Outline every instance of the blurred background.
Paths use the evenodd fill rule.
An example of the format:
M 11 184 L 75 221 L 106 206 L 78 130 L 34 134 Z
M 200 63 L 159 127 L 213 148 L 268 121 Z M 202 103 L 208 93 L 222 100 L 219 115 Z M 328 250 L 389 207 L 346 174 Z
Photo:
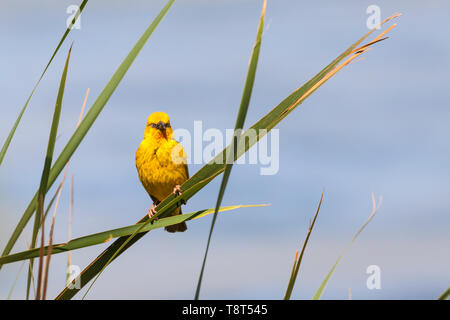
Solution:
M 372 210 L 371 193 L 384 198 L 381 209 L 341 261 L 326 290 L 323 299 L 347 299 L 350 288 L 353 299 L 436 299 L 449 285 L 450 166 L 448 88 L 450 69 L 448 31 L 450 1 L 326 1 L 316 2 L 269 0 L 260 59 L 246 126 L 250 126 L 367 32 L 368 5 L 379 5 L 382 20 L 396 12 L 403 13 L 388 40 L 376 45 L 361 61 L 351 64 L 319 89 L 280 124 L 280 170 L 275 176 L 261 176 L 259 165 L 235 165 L 222 205 L 271 203 L 269 207 L 241 209 L 218 216 L 201 292 L 202 299 L 282 299 L 289 279 L 295 252 L 300 248 L 324 187 L 324 203 L 308 245 L 292 299 L 310 299 L 339 255 Z M 193 130 L 194 121 L 203 120 L 203 128 L 233 129 L 263 0 L 220 1 L 178 0 L 143 49 L 70 162 L 69 175 L 74 174 L 75 186 L 73 238 L 135 223 L 146 213 L 151 201 L 139 181 L 135 166 L 135 151 L 143 137 L 146 119 L 150 113 L 161 110 L 170 114 L 172 127 Z M 87 105 L 88 109 L 130 49 L 166 1 L 131 1 L 90 1 L 81 16 L 81 29 L 73 30 L 44 77 L 25 114 L 0 170 L 0 246 L 2 250 L 39 184 L 57 90 L 68 47 L 74 41 L 55 154 L 59 154 L 75 127 L 87 87 L 91 89 Z M 212 216 L 188 223 L 188 232 L 170 235 L 161 229 L 148 234 L 108 267 L 86 298 L 90 299 L 193 299 Z M 2 144 L 66 27 L 67 7 L 82 1 L 9 1 L 2 1 L 0 13 L 0 81 L 1 103 L 0 136 Z M 55 243 L 67 241 L 70 175 L 64 187 L 56 219 Z M 184 212 L 214 207 L 221 178 L 215 180 L 187 203 Z M 66 254 L 53 255 L 48 295 L 52 299 L 65 285 Z M 6 299 L 22 262 L 5 265 L 0 273 L 0 298 Z M 73 251 L 73 263 L 83 268 L 105 248 L 107 244 Z M 381 269 L 381 290 L 368 290 L 366 268 L 375 264 Z M 21 299 L 25 297 L 26 271 L 24 267 L 12 298 Z M 22 235 L 13 251 L 25 250 L 25 239 Z M 26 231 L 26 241 L 30 242 L 31 222 Z M 202 165 L 189 165 L 191 175 Z

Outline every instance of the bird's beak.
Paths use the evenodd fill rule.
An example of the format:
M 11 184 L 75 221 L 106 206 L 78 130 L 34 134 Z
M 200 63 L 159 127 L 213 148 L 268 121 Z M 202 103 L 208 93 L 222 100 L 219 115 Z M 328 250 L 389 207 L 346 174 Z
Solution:
M 164 122 L 160 121 L 156 124 L 156 128 L 161 131 L 165 131 L 165 126 Z
M 167 139 L 166 130 L 166 126 L 164 122 L 160 121 L 156 124 L 156 127 L 162 134 L 165 139 Z
M 167 136 L 166 131 L 167 127 L 171 127 L 170 126 L 167 122 L 167 124 L 162 121 L 159 121 L 159 122 L 155 124 L 156 123 L 151 123 L 150 126 L 155 129 L 159 130 L 164 137 L 165 138 L 167 139 Z

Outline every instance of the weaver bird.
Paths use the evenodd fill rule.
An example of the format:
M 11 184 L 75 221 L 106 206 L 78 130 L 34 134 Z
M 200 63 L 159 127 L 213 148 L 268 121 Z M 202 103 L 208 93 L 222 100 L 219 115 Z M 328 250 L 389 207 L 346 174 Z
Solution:
M 144 138 L 136 152 L 136 165 L 140 181 L 153 201 L 153 203 L 148 211 L 148 216 L 151 217 L 157 213 L 155 207 L 165 198 L 173 192 L 176 196 L 181 194 L 180 185 L 184 183 L 189 177 L 186 155 L 182 146 L 178 142 L 173 139 L 173 131 L 170 124 L 169 116 L 163 112 L 154 112 L 148 118 L 144 134 Z M 164 227 L 167 232 L 183 232 L 187 229 L 186 222 Z M 178 206 L 171 215 L 176 215 L 181 214 L 181 206 Z

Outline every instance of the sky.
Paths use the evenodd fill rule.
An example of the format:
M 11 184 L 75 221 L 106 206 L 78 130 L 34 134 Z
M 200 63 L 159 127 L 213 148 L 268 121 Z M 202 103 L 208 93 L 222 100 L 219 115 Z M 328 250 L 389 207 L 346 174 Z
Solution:
M 325 189 L 322 207 L 307 248 L 292 299 L 310 299 L 348 242 L 367 219 L 372 209 L 371 194 L 383 198 L 379 212 L 344 256 L 326 289 L 323 299 L 347 299 L 350 291 L 353 299 L 436 299 L 449 285 L 450 168 L 448 88 L 450 44 L 447 33 L 450 8 L 449 1 L 334 1 L 310 2 L 269 0 L 256 79 L 245 127 L 252 125 L 368 31 L 366 7 L 377 4 L 383 20 L 395 12 L 403 13 L 387 40 L 375 45 L 360 61 L 350 64 L 320 88 L 276 127 L 279 131 L 279 171 L 273 175 L 261 175 L 258 163 L 234 166 L 222 205 L 251 204 L 271 204 L 265 207 L 240 209 L 219 215 L 215 228 L 200 297 L 204 299 L 280 299 L 284 296 L 296 250 L 300 249 L 322 193 Z M 234 126 L 262 5 L 261 0 L 177 0 L 125 76 L 70 161 L 69 176 L 74 175 L 75 196 L 73 238 L 130 225 L 146 214 L 151 202 L 137 176 L 134 153 L 143 137 L 146 119 L 154 111 L 168 112 L 173 127 L 193 132 L 195 121 L 202 121 L 203 128 L 225 130 Z M 59 154 L 75 128 L 86 89 L 91 88 L 87 103 L 88 109 L 131 48 L 163 6 L 165 1 L 131 1 L 90 1 L 82 14 L 80 28 L 72 31 L 45 75 L 30 103 L 0 169 L 0 248 L 4 247 L 23 212 L 39 185 L 56 95 L 68 48 L 73 45 L 55 153 Z M 150 232 L 109 266 L 85 299 L 193 299 L 211 222 L 210 216 L 190 222 L 186 233 L 169 234 L 161 230 Z M 66 28 L 67 8 L 77 1 L 8 1 L 2 1 L 0 13 L 0 88 L 1 96 L 0 139 L 2 143 Z M 18 273 L 19 279 L 11 298 L 23 299 L 26 286 L 26 274 L 21 262 L 4 266 L 0 272 L 0 298 L 6 299 Z M 220 184 L 220 176 L 189 201 L 182 211 L 187 212 L 214 207 Z M 66 182 L 56 216 L 55 242 L 67 242 L 70 190 Z M 64 286 L 67 254 L 53 255 L 48 297 L 55 297 Z M 108 244 L 73 251 L 72 263 L 84 269 Z M 373 264 L 380 268 L 380 289 L 367 288 L 367 268 Z M 12 251 L 24 250 L 32 232 L 29 226 Z M 188 171 L 195 173 L 203 164 L 191 164 Z

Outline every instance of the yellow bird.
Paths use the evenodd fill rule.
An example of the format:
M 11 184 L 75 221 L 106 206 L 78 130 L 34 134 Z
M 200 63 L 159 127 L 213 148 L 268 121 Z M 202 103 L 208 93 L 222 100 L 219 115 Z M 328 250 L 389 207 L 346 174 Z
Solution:
M 178 142 L 173 139 L 173 131 L 170 124 L 169 116 L 163 112 L 154 112 L 148 118 L 144 134 L 144 138 L 136 152 L 136 165 L 140 181 L 153 201 L 153 203 L 148 211 L 149 218 L 156 214 L 155 208 L 158 203 L 172 193 L 179 196 L 181 193 L 180 185 L 184 183 L 189 177 L 187 162 L 187 158 L 183 148 Z M 187 228 L 186 223 L 183 222 L 178 224 L 165 227 L 165 230 L 169 232 L 184 232 Z M 181 214 L 181 207 L 177 207 L 171 215 Z

